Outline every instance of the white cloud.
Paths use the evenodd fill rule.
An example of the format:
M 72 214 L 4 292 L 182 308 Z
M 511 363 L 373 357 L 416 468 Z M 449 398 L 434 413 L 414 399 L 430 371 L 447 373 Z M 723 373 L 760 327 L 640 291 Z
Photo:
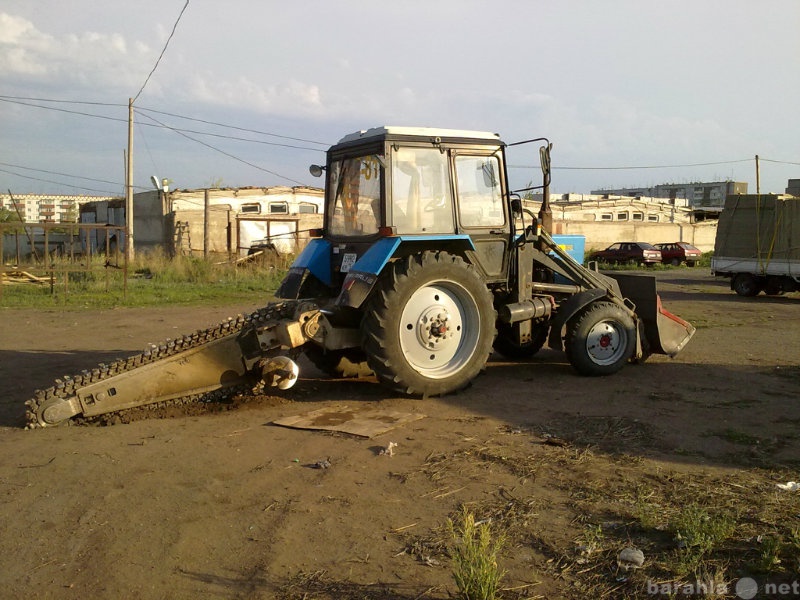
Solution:
M 144 64 L 150 61 L 152 52 L 145 43 L 139 42 L 133 44 L 134 52 L 129 52 L 126 38 L 120 33 L 102 33 L 91 31 L 69 34 L 58 37 L 42 33 L 29 20 L 0 12 L 0 72 L 6 77 L 9 84 L 30 85 L 40 81 L 54 87 L 69 88 L 75 85 L 93 89 L 95 94 L 122 89 L 130 94 L 146 75 Z
M 213 105 L 230 107 L 238 109 L 291 116 L 306 116 L 319 114 L 325 110 L 320 88 L 316 85 L 294 80 L 279 84 L 264 86 L 244 76 L 229 80 L 217 78 L 209 73 L 195 75 L 186 83 L 188 100 L 197 101 Z

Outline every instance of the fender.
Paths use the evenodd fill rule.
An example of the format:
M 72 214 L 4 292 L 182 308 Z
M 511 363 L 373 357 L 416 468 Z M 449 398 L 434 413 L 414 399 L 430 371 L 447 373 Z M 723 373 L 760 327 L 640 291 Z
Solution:
M 382 272 L 390 260 L 398 256 L 405 256 L 433 249 L 440 250 L 461 251 L 474 250 L 475 246 L 468 235 L 448 235 L 446 236 L 397 236 L 382 238 L 375 243 L 354 263 L 345 279 L 340 293 L 335 302 L 336 306 L 360 308 L 369 295 Z
M 556 315 L 552 320 L 548 342 L 548 346 L 554 350 L 563 351 L 562 329 L 568 320 L 587 305 L 603 297 L 608 296 L 608 290 L 601 288 L 595 288 L 577 293 L 570 297 L 564 302 L 560 306 Z
M 310 241 L 295 260 L 275 294 L 276 298 L 291 299 L 297 299 L 302 285 L 308 275 L 312 275 L 325 285 L 330 286 L 332 282 L 330 255 L 331 255 L 331 242 L 318 238 Z

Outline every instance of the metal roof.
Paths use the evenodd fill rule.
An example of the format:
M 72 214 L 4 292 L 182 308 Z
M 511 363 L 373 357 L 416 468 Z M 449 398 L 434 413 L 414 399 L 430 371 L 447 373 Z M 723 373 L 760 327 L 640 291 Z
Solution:
M 499 134 L 490 132 L 466 130 L 420 127 L 390 126 L 382 126 L 359 131 L 349 134 L 340 139 L 338 143 L 343 143 L 366 139 L 374 137 L 397 136 L 436 137 L 453 138 L 474 139 L 496 143 L 500 142 Z

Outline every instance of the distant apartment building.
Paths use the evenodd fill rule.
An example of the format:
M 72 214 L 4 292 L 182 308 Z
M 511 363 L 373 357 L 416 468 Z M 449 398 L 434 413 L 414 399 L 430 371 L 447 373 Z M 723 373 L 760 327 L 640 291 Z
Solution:
M 672 200 L 686 200 L 689 207 L 694 209 L 717 208 L 721 210 L 728 195 L 743 194 L 748 194 L 748 186 L 747 182 L 723 181 L 721 182 L 700 182 L 677 184 L 661 184 L 650 187 L 634 187 L 628 188 L 592 190 L 590 194 L 660 198 Z
M 0 208 L 4 208 L 21 217 L 22 222 L 33 223 L 48 223 L 71 222 L 77 221 L 81 205 L 91 201 L 104 201 L 117 199 L 115 197 L 101 196 L 66 195 L 22 194 L 16 195 L 0 194 Z

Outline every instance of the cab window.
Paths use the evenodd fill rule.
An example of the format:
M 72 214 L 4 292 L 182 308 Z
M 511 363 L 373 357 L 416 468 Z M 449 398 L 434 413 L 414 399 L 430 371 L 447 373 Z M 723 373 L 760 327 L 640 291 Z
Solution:
M 423 148 L 405 147 L 396 149 L 392 155 L 392 223 L 396 228 L 398 234 L 425 233 L 438 234 L 455 233 L 453 217 L 451 192 L 447 177 L 447 156 L 436 148 Z
M 460 218 L 461 225 L 465 227 L 493 227 L 505 225 L 506 220 L 501 194 L 499 162 L 496 156 L 468 156 L 458 155 L 455 160 L 455 164 Z
M 328 198 L 330 219 L 328 227 L 332 236 L 363 236 L 376 234 L 381 223 L 380 199 L 381 195 L 381 183 L 384 171 L 383 158 L 378 154 L 337 160 L 330 165 L 330 188 L 332 196 Z

